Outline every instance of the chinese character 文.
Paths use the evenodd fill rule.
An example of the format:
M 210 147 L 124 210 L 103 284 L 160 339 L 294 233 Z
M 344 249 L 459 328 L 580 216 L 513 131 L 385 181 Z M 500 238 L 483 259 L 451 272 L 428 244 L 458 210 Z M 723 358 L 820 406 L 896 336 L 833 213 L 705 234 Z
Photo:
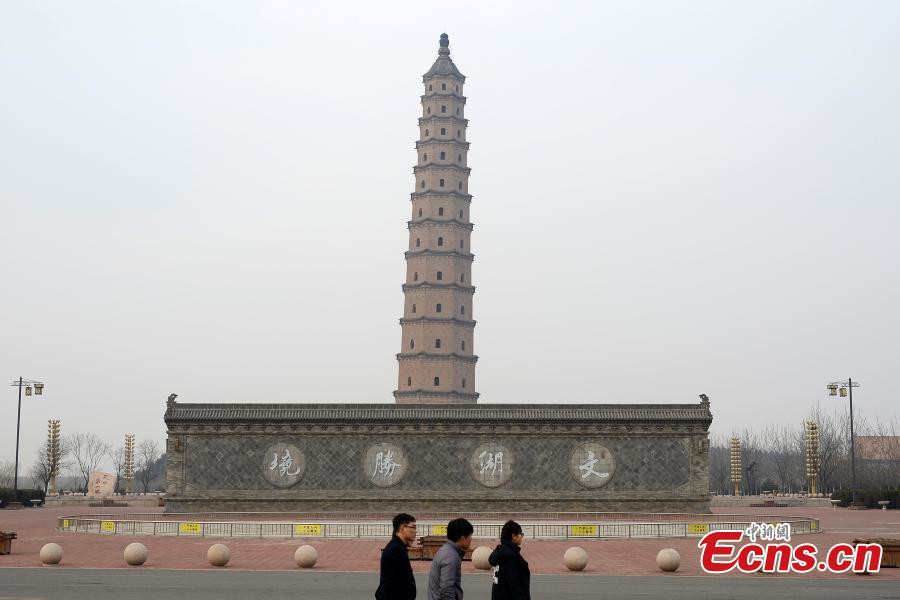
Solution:
M 582 472 L 581 479 L 586 479 L 593 475 L 601 479 L 609 477 L 609 473 L 600 473 L 593 469 L 598 460 L 594 452 L 590 450 L 587 451 L 588 456 L 587 460 L 583 464 L 579 465 L 579 468 Z

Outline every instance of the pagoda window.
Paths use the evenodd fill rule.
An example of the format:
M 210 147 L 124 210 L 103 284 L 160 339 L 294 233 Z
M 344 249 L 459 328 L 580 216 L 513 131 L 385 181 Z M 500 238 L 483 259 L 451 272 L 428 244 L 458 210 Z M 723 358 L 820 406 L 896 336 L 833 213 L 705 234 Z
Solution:
M 442 113 L 446 113 L 446 105 L 442 105 L 441 107 L 441 111 Z
M 440 385 L 440 378 L 436 376 L 433 381 L 434 382 L 434 386 L 436 386 L 436 387 Z
M 410 349 L 414 349 L 415 348 L 415 344 L 413 339 L 410 339 L 409 345 Z
M 422 157 L 423 162 L 426 162 L 428 158 L 428 157 L 427 153 L 423 153 L 423 159 Z
M 430 134 L 429 129 L 426 128 L 425 131 L 425 137 L 428 137 L 429 135 Z
M 460 314 L 463 315 L 465 314 L 465 307 L 463 304 L 460 308 Z
M 445 185 L 445 181 L 444 179 L 440 179 L 439 181 L 439 185 L 440 187 L 444 187 Z
M 438 337 L 436 340 L 435 338 L 435 348 L 437 349 L 441 348 L 441 341 Z
M 464 248 L 464 241 L 462 240 L 460 240 L 460 245 L 459 243 L 460 249 L 462 249 Z
M 416 272 L 414 272 L 414 281 L 417 281 L 418 279 L 418 273 Z
M 428 114 L 432 113 L 431 112 L 431 108 L 429 107 L 427 107 L 426 112 Z
M 465 388 L 466 386 L 466 380 L 464 377 L 462 380 L 462 387 Z
M 438 215 L 443 217 L 444 211 L 443 207 L 439 207 L 438 210 Z
M 446 130 L 445 128 L 441 128 L 441 135 L 446 135 Z
M 416 304 L 412 304 L 411 309 L 411 311 L 414 315 L 417 311 L 417 309 Z
M 436 304 L 436 311 L 437 313 L 441 313 L 442 311 L 442 305 L 443 304 L 440 303 Z
M 464 282 L 465 280 L 465 276 L 466 275 L 462 274 L 460 276 L 460 282 Z
M 437 271 L 436 275 L 436 279 L 439 281 L 443 280 L 442 279 L 442 273 L 441 271 Z
M 441 151 L 443 152 L 440 152 L 440 158 L 441 160 L 445 160 L 445 152 Z
M 443 239 L 442 237 L 438 237 L 437 244 L 440 247 L 444 246 L 443 245 Z
M 420 238 L 417 238 L 416 241 L 416 247 L 420 247 Z
M 465 342 L 464 339 L 461 343 L 461 350 L 465 351 Z
M 447 83 L 443 83 L 441 84 L 442 86 L 442 90 L 446 90 L 447 89 L 446 84 Z
M 412 383 L 411 377 L 408 377 L 407 380 L 407 386 L 410 387 L 411 387 Z

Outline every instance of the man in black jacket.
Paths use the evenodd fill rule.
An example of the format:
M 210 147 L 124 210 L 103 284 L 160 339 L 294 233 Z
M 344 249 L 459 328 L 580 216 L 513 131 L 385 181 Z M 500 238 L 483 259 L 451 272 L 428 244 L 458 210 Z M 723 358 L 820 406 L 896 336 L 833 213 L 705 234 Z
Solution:
M 491 600 L 530 600 L 530 572 L 527 561 L 521 556 L 521 544 L 524 538 L 523 531 L 520 525 L 514 521 L 510 520 L 505 523 L 501 531 L 501 542 L 492 553 L 489 558 L 489 562 L 494 568 L 494 573 Z
M 375 594 L 376 600 L 414 600 L 416 596 L 416 587 L 407 549 L 416 539 L 416 522 L 414 516 L 404 513 L 400 513 L 393 518 L 393 536 L 382 552 L 380 567 L 380 582 Z

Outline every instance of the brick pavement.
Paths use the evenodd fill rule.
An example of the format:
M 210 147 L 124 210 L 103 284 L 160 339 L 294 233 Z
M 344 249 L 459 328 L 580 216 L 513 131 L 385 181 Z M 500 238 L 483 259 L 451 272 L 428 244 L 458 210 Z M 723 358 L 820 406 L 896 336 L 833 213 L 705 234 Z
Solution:
M 123 512 L 127 509 L 73 509 L 66 507 L 0 511 L 0 530 L 17 532 L 19 539 L 13 542 L 13 554 L 0 557 L 0 567 L 40 567 L 39 550 L 47 542 L 57 542 L 65 549 L 61 567 L 90 568 L 126 567 L 122 558 L 124 547 L 135 540 L 143 543 L 149 548 L 149 560 L 143 568 L 172 569 L 209 569 L 205 552 L 212 543 L 221 542 L 229 546 L 233 557 L 227 569 L 270 570 L 297 570 L 292 553 L 304 540 L 184 538 L 160 536 L 103 536 L 95 534 L 60 532 L 55 529 L 55 517 L 75 513 L 82 514 Z M 562 561 L 563 552 L 572 545 L 580 545 L 589 553 L 590 561 L 584 573 L 591 575 L 639 575 L 680 576 L 702 575 L 696 538 L 669 538 L 663 539 L 544 541 L 525 540 L 523 554 L 529 562 L 533 573 L 568 573 Z M 853 511 L 829 508 L 803 508 L 759 509 L 744 507 L 730 507 L 726 510 L 714 509 L 715 513 L 754 515 L 807 516 L 819 518 L 825 533 L 797 537 L 816 544 L 821 552 L 837 542 L 850 541 L 855 537 L 900 537 L 900 511 Z M 331 571 L 377 571 L 382 540 L 328 540 L 312 539 L 307 541 L 318 548 L 319 558 L 316 569 Z M 663 547 L 673 547 L 682 555 L 682 565 L 677 574 L 664 575 L 655 566 L 655 554 Z M 875 576 L 900 579 L 900 569 L 887 569 Z M 415 571 L 426 571 L 431 567 L 429 562 L 413 562 Z M 815 573 L 814 577 L 851 577 L 855 576 Z M 470 563 L 464 563 L 464 572 L 478 572 Z M 139 512 L 155 512 L 162 509 L 139 508 Z M 736 575 L 731 576 L 775 577 L 771 575 Z M 496 542 L 479 541 L 477 545 L 492 545 Z

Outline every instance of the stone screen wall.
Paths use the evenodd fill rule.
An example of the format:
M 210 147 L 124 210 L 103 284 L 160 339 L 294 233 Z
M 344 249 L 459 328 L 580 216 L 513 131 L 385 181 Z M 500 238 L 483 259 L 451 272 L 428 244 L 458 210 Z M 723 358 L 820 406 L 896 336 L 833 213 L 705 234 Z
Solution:
M 220 418 L 178 419 L 175 413 L 168 416 L 168 506 L 173 510 L 322 510 L 562 511 L 595 510 L 708 511 L 707 419 L 613 421 L 579 418 L 567 407 L 553 421 L 542 421 L 546 407 L 532 419 L 496 411 L 482 413 L 491 419 L 477 419 L 483 406 L 464 409 L 475 422 L 448 422 L 442 417 L 463 409 L 423 409 L 414 422 L 407 411 L 400 419 L 380 419 L 362 414 L 355 420 L 274 419 L 272 414 L 241 423 Z

